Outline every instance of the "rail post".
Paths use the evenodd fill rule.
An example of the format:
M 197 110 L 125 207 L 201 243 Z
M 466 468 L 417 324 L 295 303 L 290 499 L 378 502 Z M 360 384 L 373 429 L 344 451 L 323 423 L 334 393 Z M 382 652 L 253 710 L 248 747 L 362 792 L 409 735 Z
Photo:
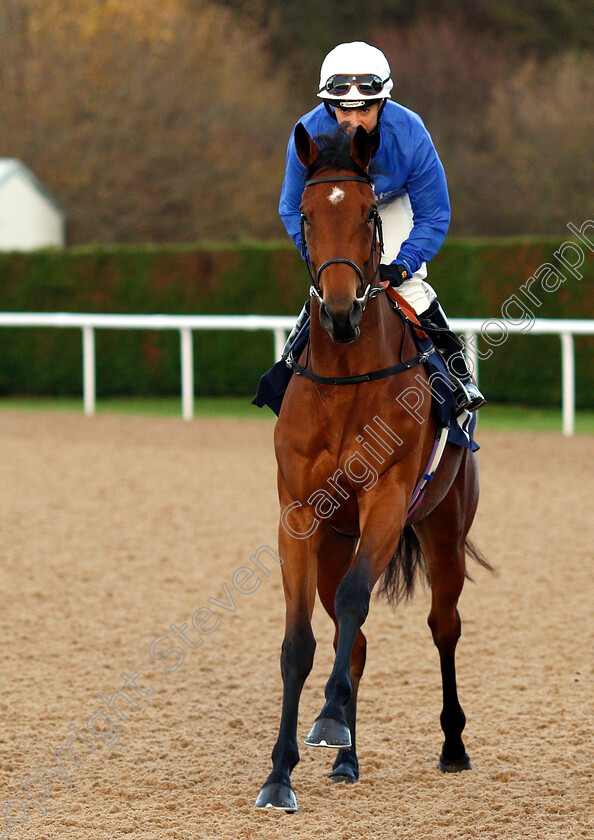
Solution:
M 95 332 L 92 326 L 86 325 L 82 327 L 83 339 L 83 392 L 84 414 L 89 417 L 94 416 L 96 405 L 96 376 L 95 353 Z
M 464 335 L 465 339 L 465 354 L 469 369 L 474 376 L 477 386 L 479 382 L 479 371 L 478 367 L 479 363 L 477 348 L 478 339 L 476 333 L 471 331 L 466 331 Z
M 194 380 L 193 357 L 193 343 L 192 330 L 188 327 L 180 329 L 181 359 L 182 411 L 183 419 L 188 422 L 192 420 L 194 415 Z
M 563 426 L 563 435 L 569 437 L 574 434 L 575 424 L 575 370 L 574 341 L 573 334 L 569 332 L 562 332 L 560 335 L 562 354 L 562 404 Z
M 287 336 L 286 330 L 281 328 L 275 328 L 274 331 L 274 362 L 280 361 L 283 351 Z

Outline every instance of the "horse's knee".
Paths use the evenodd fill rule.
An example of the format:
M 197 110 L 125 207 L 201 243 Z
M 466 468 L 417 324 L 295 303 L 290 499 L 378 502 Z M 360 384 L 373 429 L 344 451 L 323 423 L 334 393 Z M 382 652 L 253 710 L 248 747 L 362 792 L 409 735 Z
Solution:
M 281 672 L 284 680 L 291 676 L 302 679 L 306 678 L 312 669 L 316 644 L 311 625 L 294 627 L 288 630 L 283 641 L 281 652 Z

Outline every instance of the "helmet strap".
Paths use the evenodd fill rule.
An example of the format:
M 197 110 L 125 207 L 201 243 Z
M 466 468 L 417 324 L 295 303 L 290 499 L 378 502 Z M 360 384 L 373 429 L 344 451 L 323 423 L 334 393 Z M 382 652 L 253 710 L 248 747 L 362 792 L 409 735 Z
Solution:
M 380 143 L 380 129 L 381 119 L 382 113 L 386 103 L 387 99 L 383 99 L 380 106 L 378 113 L 377 123 L 375 127 L 368 135 L 371 147 L 371 151 L 372 157 L 376 153 L 379 147 Z
M 337 123 L 336 115 L 334 110 L 328 102 L 327 100 L 323 100 L 323 103 L 326 110 L 330 117 L 336 121 Z

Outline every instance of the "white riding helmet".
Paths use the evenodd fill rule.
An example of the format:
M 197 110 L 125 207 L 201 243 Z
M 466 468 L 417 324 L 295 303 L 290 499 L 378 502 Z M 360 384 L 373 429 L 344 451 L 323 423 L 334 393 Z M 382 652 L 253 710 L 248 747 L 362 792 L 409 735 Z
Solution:
M 317 96 L 330 103 L 344 103 L 344 107 L 357 107 L 365 101 L 390 98 L 390 92 L 393 86 L 393 82 L 390 77 L 390 67 L 386 58 L 382 51 L 364 42 L 352 42 L 338 45 L 328 53 L 321 66 L 319 90 Z

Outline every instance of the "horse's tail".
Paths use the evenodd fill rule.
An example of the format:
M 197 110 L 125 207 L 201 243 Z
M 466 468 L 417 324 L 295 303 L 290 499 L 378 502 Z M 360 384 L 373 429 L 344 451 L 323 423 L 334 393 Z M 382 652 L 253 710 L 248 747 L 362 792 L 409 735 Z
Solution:
M 429 583 L 429 578 L 426 558 L 424 554 L 417 536 L 412 526 L 408 525 L 403 530 L 396 551 L 391 559 L 382 576 L 378 592 L 379 596 L 385 596 L 390 604 L 396 605 L 403 600 L 409 600 L 414 592 L 416 581 L 420 577 L 423 583 Z M 466 554 L 484 568 L 492 572 L 495 570 L 468 538 L 465 542 Z M 471 580 L 470 576 L 466 572 L 466 577 Z
M 480 550 L 467 538 L 465 542 L 466 555 L 469 556 L 482 567 L 495 574 L 495 569 L 486 559 Z M 471 581 L 472 579 L 467 571 L 466 576 Z
M 426 559 L 416 534 L 412 526 L 406 525 L 403 530 L 396 551 L 391 559 L 382 576 L 378 594 L 386 597 L 389 603 L 395 605 L 401 601 L 410 599 L 413 595 L 417 576 L 421 576 L 424 581 L 428 583 L 428 573 Z

